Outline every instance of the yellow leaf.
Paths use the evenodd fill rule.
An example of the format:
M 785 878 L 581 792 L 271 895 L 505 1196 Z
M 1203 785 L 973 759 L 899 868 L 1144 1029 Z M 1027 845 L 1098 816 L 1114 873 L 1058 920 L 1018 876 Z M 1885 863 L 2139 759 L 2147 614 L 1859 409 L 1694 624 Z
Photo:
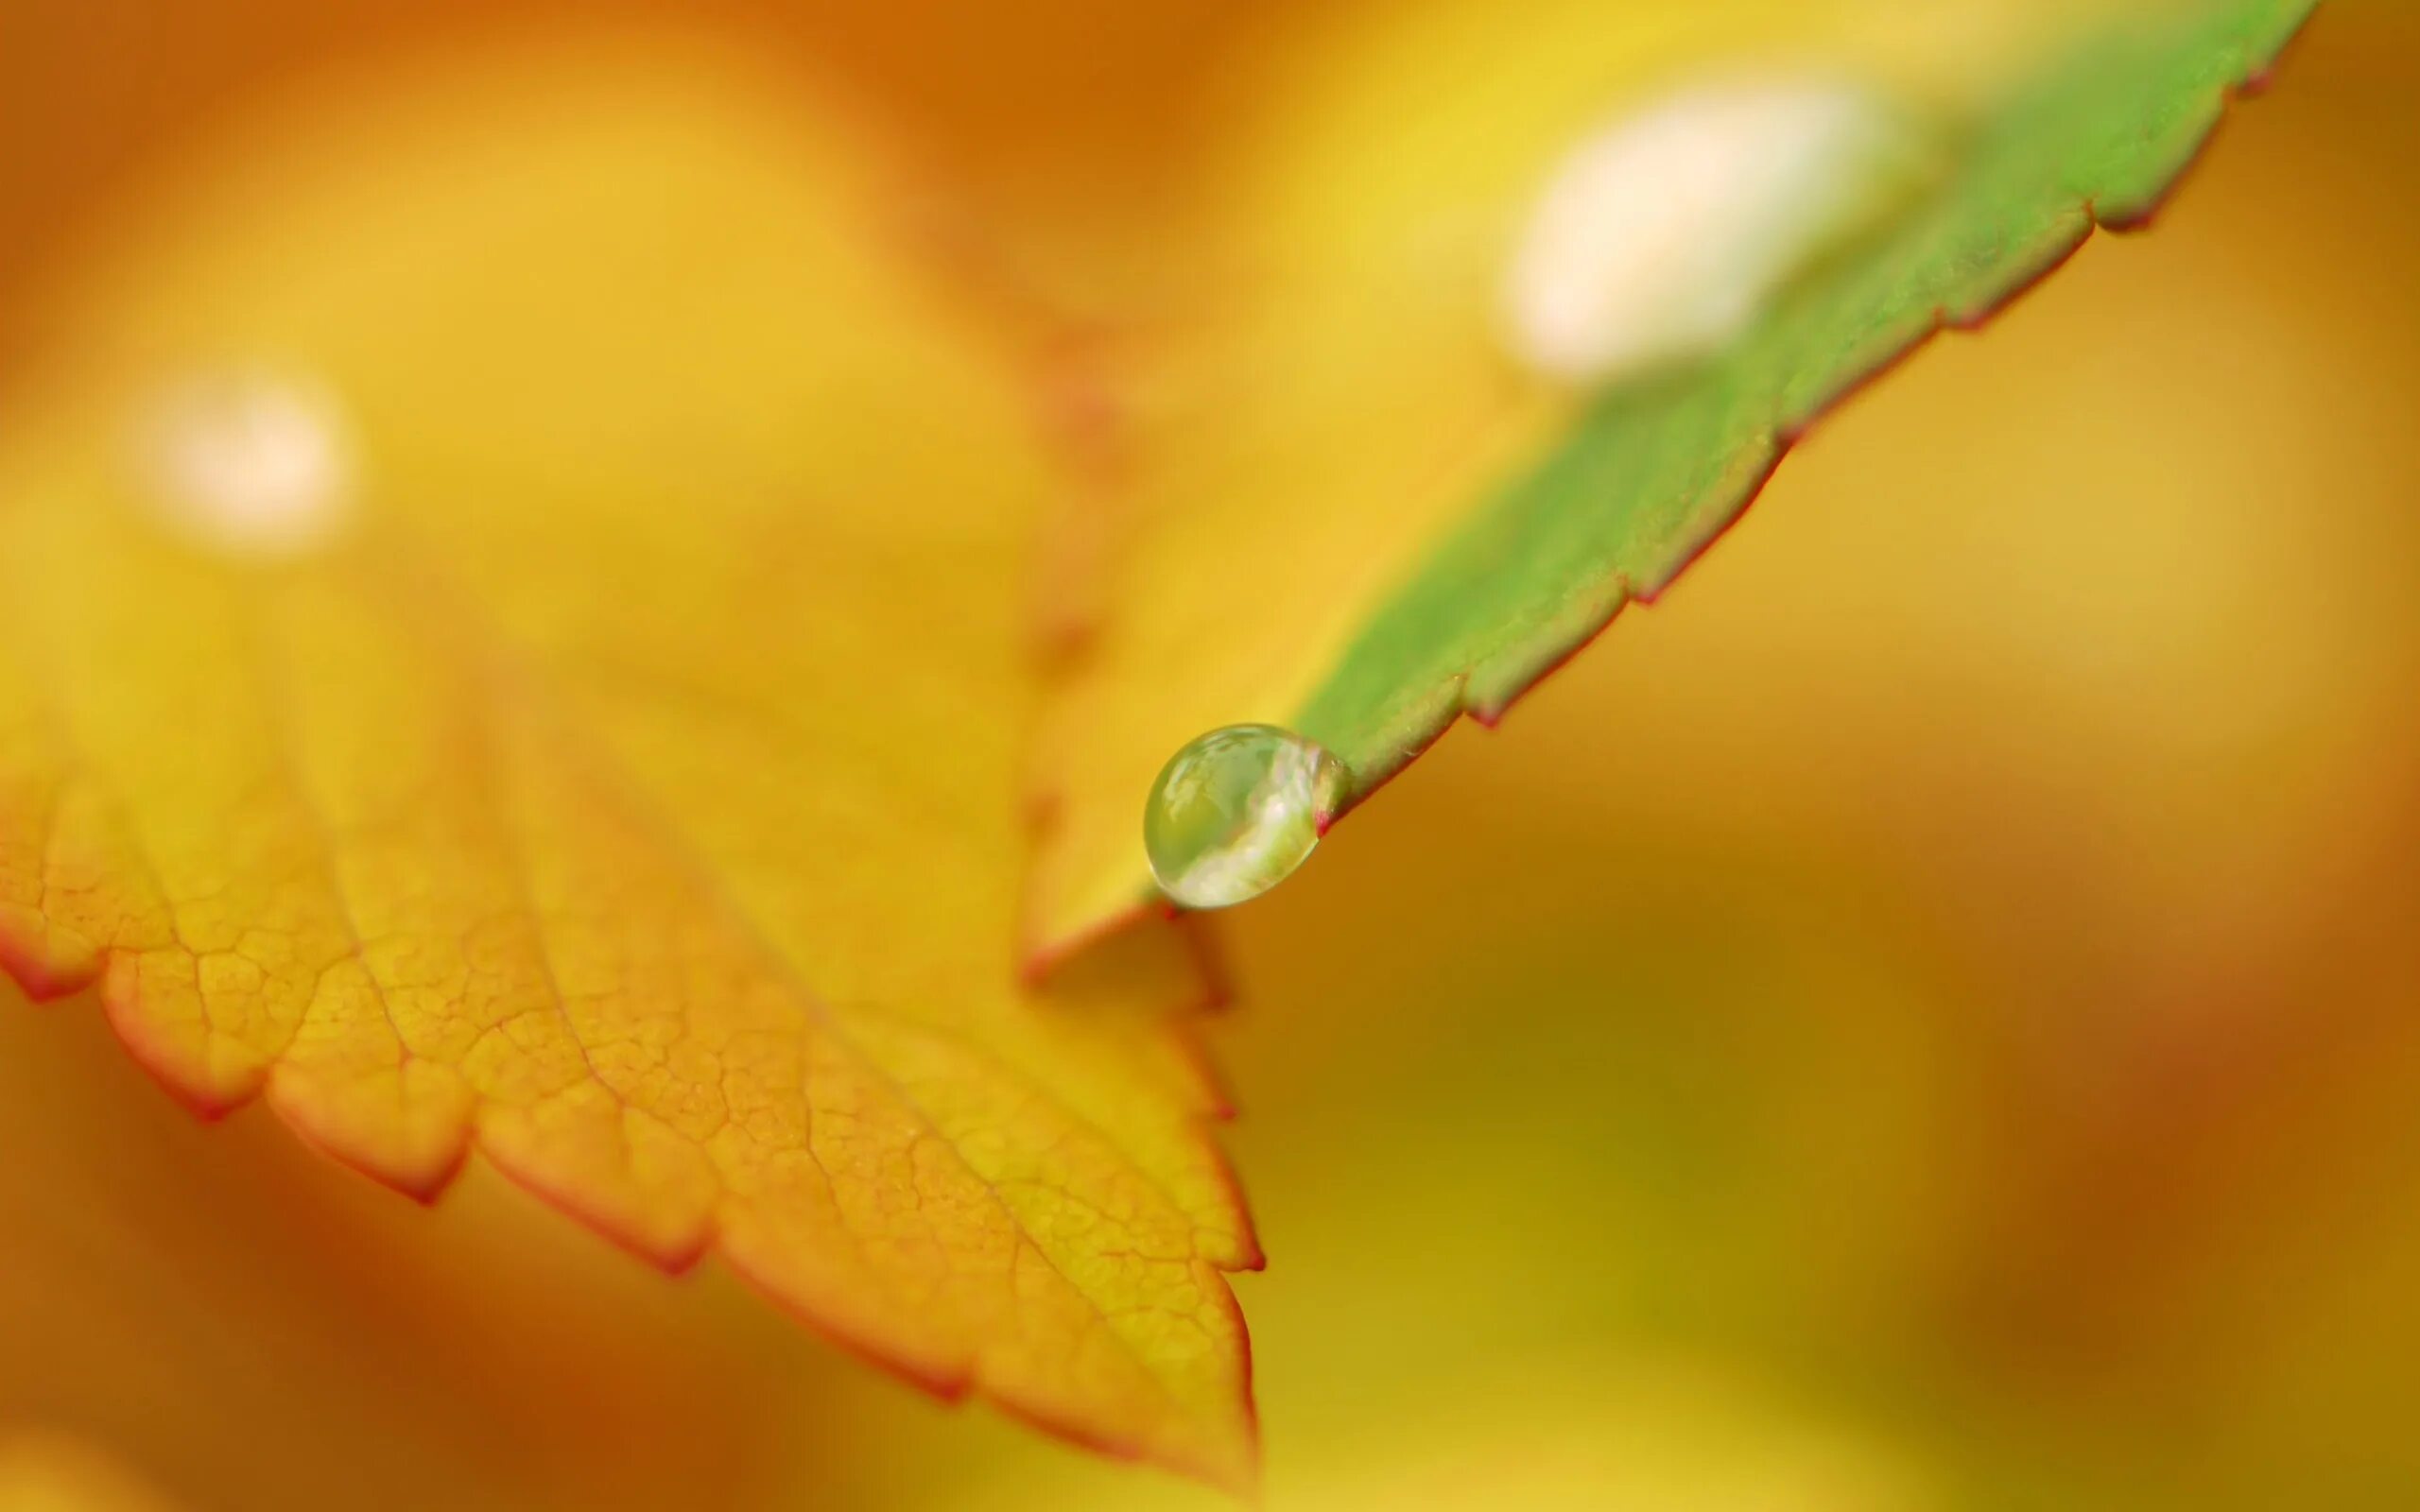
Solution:
M 711 1250 L 837 1339 L 943 1393 L 973 1386 L 1057 1432 L 1235 1483 L 1253 1458 L 1243 1328 L 1221 1272 L 1259 1263 L 1235 1188 L 1204 1128 L 1219 1098 L 1174 1013 L 1200 991 L 1180 938 L 1138 935 L 1046 993 L 1015 988 L 1023 741 L 1033 711 L 1020 569 L 1048 487 L 1026 398 L 944 290 L 915 269 L 864 146 L 733 55 L 669 55 L 663 40 L 497 55 L 253 122 L 248 137 L 192 157 L 91 238 L 0 418 L 0 958 L 39 996 L 94 982 L 115 1027 L 163 1083 L 206 1112 L 261 1094 L 311 1141 L 410 1193 L 435 1194 L 472 1149 L 647 1257 L 677 1268 Z
M 476 1160 L 432 1211 L 413 1206 L 301 1147 L 264 1108 L 242 1108 L 205 1133 L 147 1081 L 88 1004 L 36 1012 L 0 978 L 0 1210 L 7 1259 L 0 1278 L 0 1423 L 26 1427 L 15 1448 L 104 1450 L 182 1504 L 259 1511 L 326 1508 L 338 1486 L 385 1507 L 599 1507 L 782 1505 L 781 1483 L 830 1486 L 860 1435 L 854 1400 L 929 1425 L 943 1440 L 986 1435 L 900 1393 L 778 1320 L 726 1275 L 704 1269 L 674 1283 L 582 1233 Z M 56 1473 L 56 1453 L 18 1454 L 20 1469 Z M 0 1430 L 0 1486 L 8 1483 L 10 1442 Z

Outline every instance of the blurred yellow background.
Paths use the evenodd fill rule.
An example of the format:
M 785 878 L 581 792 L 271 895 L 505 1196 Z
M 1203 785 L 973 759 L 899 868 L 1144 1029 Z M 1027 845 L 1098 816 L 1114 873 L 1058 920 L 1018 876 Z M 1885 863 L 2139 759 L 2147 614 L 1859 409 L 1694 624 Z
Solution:
M 2345 0 L 2322 14 L 2268 98 L 2240 112 L 2153 235 L 2100 239 L 1981 337 L 1940 341 L 1810 438 L 1739 527 L 1658 608 L 1634 613 L 1489 735 L 1462 728 L 1347 825 L 1297 881 L 1221 923 L 1241 1001 L 1214 1037 L 1244 1113 L 1229 1134 L 1271 1263 L 1237 1288 L 1252 1322 L 1271 1508 L 2388 1507 L 2420 1503 L 2420 473 L 2408 431 L 2420 395 L 2419 26 L 2401 6 Z M 0 1504 L 108 1504 L 121 1476 L 181 1506 L 1216 1508 L 1216 1494 L 1074 1452 L 986 1413 L 939 1408 L 787 1326 L 715 1268 L 667 1283 L 477 1168 L 425 1211 L 308 1154 L 257 1108 L 203 1130 L 144 1080 L 85 1001 L 35 1009 L 0 1002 Z M 11 153 L 9 227 L 67 187 Z M 130 132 L 91 147 L 93 173 L 138 148 Z

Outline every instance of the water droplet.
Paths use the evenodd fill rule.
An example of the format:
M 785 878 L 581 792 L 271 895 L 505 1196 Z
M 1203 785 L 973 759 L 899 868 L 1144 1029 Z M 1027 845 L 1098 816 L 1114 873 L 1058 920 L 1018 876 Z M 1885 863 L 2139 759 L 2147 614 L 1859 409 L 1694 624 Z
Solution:
M 1503 292 L 1509 346 L 1521 360 L 1557 378 L 1593 383 L 1717 350 L 1755 317 L 1788 280 L 1925 183 L 1936 169 L 1935 142 L 1910 112 L 1866 87 L 1837 79 L 1740 79 L 1688 88 L 1622 115 L 1584 139 L 1552 173 L 1517 244 Z
M 306 383 L 263 371 L 237 370 L 185 381 L 163 395 L 149 416 L 144 438 L 153 512 L 188 542 L 222 556 L 259 559 L 289 559 L 333 541 L 352 511 L 352 456 L 337 407 L 327 395 Z
M 1180 748 L 1160 772 L 1146 806 L 1144 828 L 1146 850 L 1155 878 L 1169 899 L 1190 908 L 1217 908 L 1239 903 L 1262 894 L 1292 873 L 1312 851 L 1343 795 L 1348 773 L 1343 764 L 1320 746 L 1279 727 L 1238 724 L 1208 732 Z

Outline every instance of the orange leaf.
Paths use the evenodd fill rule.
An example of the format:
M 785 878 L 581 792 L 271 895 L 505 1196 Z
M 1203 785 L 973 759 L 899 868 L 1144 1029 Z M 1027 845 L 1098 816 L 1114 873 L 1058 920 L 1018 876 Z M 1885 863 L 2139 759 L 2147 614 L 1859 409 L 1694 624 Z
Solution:
M 258 1094 L 325 1149 L 413 1194 L 434 1195 L 472 1150 L 667 1268 L 712 1250 L 831 1334 L 942 1393 L 974 1386 L 1057 1432 L 1235 1484 L 1253 1459 L 1244 1330 L 1221 1272 L 1259 1263 L 1233 1182 L 1203 1128 L 1219 1099 L 1173 1013 L 1200 991 L 1179 939 L 1137 936 L 1046 993 L 1014 988 L 1020 747 L 1032 709 L 1017 573 L 1047 485 L 1022 394 L 890 238 L 882 190 L 846 132 L 723 55 L 666 59 L 662 42 L 504 57 L 257 122 L 250 138 L 195 158 L 92 240 L 0 421 L 0 960 L 37 996 L 96 983 L 111 1021 L 150 1071 L 206 1113 Z

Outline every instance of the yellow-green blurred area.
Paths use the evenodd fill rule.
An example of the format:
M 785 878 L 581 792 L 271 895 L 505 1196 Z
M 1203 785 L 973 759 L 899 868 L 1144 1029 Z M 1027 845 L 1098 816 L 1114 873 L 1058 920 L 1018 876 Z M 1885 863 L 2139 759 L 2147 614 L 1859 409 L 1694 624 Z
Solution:
M 2420 472 L 2409 433 L 2420 388 L 2420 26 L 2393 0 L 2342 0 L 2322 12 L 2264 100 L 2240 110 L 2152 235 L 2095 242 L 1983 335 L 1937 341 L 1813 434 L 1744 521 L 1656 608 L 1632 612 L 1491 734 L 1461 728 L 1341 828 L 1299 878 L 1221 923 L 1238 1000 L 1213 1038 L 1243 1113 L 1228 1134 L 1270 1263 L 1246 1278 L 1270 1508 L 1752 1509 L 2390 1507 L 2420 1497 Z M 0 988 L 0 1507 L 1218 1508 L 1219 1494 L 1072 1451 L 983 1409 L 937 1406 L 780 1317 L 715 1266 L 668 1281 L 474 1165 L 425 1210 L 313 1156 L 258 1108 L 203 1127 L 145 1079 L 86 998 L 34 1009 Z M 447 8 L 362 20 L 295 5 L 221 29 L 204 7 L 26 12 L 69 66 L 0 97 L 0 231 L 17 249 L 63 246 L 81 206 L 221 107 L 331 53 L 440 47 L 458 31 L 568 25 L 553 7 Z M 1206 133 L 1182 97 L 1197 50 L 1264 43 L 1281 9 L 1162 6 L 1113 70 L 1065 52 L 1012 68 L 1017 9 L 717 17 L 824 46 L 820 65 L 882 93 L 956 100 L 954 150 L 1010 158 L 1128 115 Z M 1037 29 L 1066 43 L 1095 18 L 1067 0 Z M 0 296 L 9 322 L 39 324 L 13 278 Z

